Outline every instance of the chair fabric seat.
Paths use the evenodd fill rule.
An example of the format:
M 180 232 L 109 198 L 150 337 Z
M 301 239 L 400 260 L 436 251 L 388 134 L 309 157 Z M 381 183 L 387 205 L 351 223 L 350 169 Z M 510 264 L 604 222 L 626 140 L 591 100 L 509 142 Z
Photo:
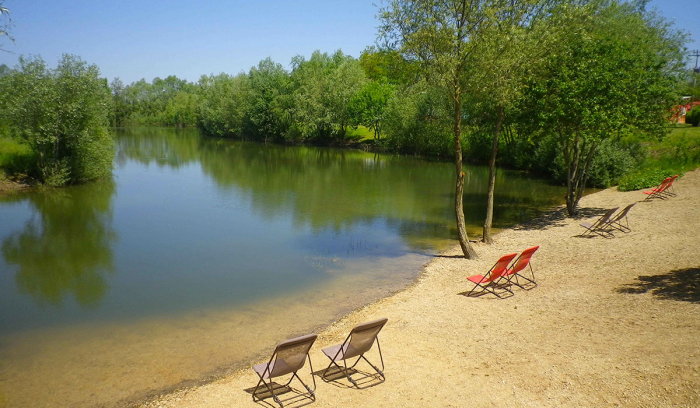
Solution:
M 270 373 L 274 371 L 277 376 L 287 374 L 295 371 L 294 369 L 287 364 L 284 360 L 279 359 L 269 363 L 263 363 L 253 366 L 253 370 L 261 377 L 265 379 L 270 379 Z M 266 371 L 269 364 L 270 369 Z
M 482 281 L 485 277 L 482 275 L 478 274 L 478 275 L 471 276 L 467 278 L 470 281 L 474 283 L 478 283 Z

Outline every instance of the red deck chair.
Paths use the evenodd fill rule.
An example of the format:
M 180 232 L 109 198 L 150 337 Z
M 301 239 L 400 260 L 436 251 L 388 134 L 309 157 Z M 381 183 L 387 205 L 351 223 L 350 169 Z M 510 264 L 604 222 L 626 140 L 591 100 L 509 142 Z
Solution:
M 534 275 L 531 263 L 531 258 L 536 251 L 538 250 L 539 246 L 535 246 L 524 250 L 507 270 L 503 277 L 504 278 L 508 279 L 509 282 L 514 284 L 523 289 L 528 290 L 537 286 Z M 521 272 L 529 267 L 531 275 L 531 279 L 523 275 Z M 520 284 L 520 277 L 529 283 Z M 513 282 L 513 277 L 516 280 Z
M 310 358 L 307 354 L 317 337 L 316 333 L 287 340 L 278 344 L 273 353 L 268 363 L 264 363 L 253 366 L 253 369 L 260 378 L 252 394 L 254 403 L 263 400 L 257 396 L 257 391 L 261 384 L 264 384 L 276 403 L 283 407 L 282 401 L 275 395 L 272 378 L 292 374 L 288 382 L 283 386 L 277 389 L 286 389 L 295 377 L 306 389 L 310 398 L 315 401 L 315 393 L 316 385 Z M 296 372 L 303 367 L 308 357 L 314 388 L 312 389 L 304 383 Z
M 665 192 L 672 183 L 673 177 L 668 177 L 662 181 L 662 182 L 658 187 L 654 188 L 649 191 L 643 191 L 644 194 L 648 194 L 644 201 L 649 201 L 654 198 L 666 199 Z
M 475 284 L 474 288 L 466 296 L 480 296 L 487 292 L 491 293 L 500 298 L 503 298 L 495 289 L 501 286 L 513 296 L 513 292 L 505 285 L 499 285 L 498 282 L 507 270 L 509 264 L 517 255 L 517 253 L 512 253 L 501 257 L 485 275 L 476 275 L 468 277 L 467 279 Z M 481 291 L 474 294 L 474 292 L 477 288 L 481 288 Z
M 662 193 L 663 194 L 667 196 L 676 196 L 676 194 L 673 188 L 673 185 L 675 181 L 679 176 L 678 175 L 674 175 L 670 180 L 666 188 Z

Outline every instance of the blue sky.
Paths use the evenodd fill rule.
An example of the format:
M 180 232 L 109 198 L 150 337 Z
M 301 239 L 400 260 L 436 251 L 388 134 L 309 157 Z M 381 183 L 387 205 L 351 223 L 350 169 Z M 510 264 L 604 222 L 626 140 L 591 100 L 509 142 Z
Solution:
M 365 47 L 375 44 L 377 22 L 376 17 L 378 0 L 297 0 L 293 1 L 251 0 L 205 1 L 199 2 L 175 0 L 122 1 L 66 0 L 45 1 L 33 0 L 3 0 L 4 5 L 9 9 L 15 24 L 12 33 L 16 41 L 15 45 L 3 40 L 2 47 L 16 54 L 0 53 L 0 62 L 15 67 L 19 55 L 40 55 L 51 66 L 55 66 L 62 53 L 74 54 L 100 67 L 102 76 L 112 79 L 118 76 L 127 84 L 143 78 L 150 82 L 153 78 L 174 75 L 194 82 L 203 74 L 226 72 L 232 74 L 248 70 L 267 56 L 288 68 L 292 57 L 297 55 L 309 56 L 316 49 L 329 53 L 341 48 L 346 54 L 357 57 Z M 674 20 L 678 28 L 691 32 L 694 40 L 688 44 L 688 49 L 700 49 L 700 0 L 652 0 L 649 6 L 656 6 L 664 17 Z

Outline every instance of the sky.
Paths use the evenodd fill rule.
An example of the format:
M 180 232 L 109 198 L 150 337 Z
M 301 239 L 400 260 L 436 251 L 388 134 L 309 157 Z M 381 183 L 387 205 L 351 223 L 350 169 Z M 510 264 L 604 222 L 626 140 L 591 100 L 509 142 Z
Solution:
M 77 55 L 87 62 L 98 66 L 102 76 L 111 80 L 118 76 L 126 85 L 144 78 L 149 82 L 156 77 L 164 78 L 171 75 L 194 82 L 202 75 L 246 72 L 268 56 L 289 69 L 292 57 L 299 55 L 308 58 L 314 50 L 331 53 L 339 49 L 357 58 L 366 47 L 375 44 L 378 23 L 376 16 L 381 0 L 212 0 L 199 2 L 176 0 L 131 0 L 109 1 L 79 0 L 0 0 L 10 10 L 14 25 L 11 30 L 15 44 L 3 39 L 0 46 L 11 53 L 0 52 L 0 63 L 14 68 L 20 55 L 42 57 L 50 67 L 55 67 L 64 53 Z M 661 15 L 675 22 L 675 26 L 690 33 L 693 39 L 687 46 L 689 50 L 700 49 L 700 0 L 652 0 L 648 7 L 657 7 Z

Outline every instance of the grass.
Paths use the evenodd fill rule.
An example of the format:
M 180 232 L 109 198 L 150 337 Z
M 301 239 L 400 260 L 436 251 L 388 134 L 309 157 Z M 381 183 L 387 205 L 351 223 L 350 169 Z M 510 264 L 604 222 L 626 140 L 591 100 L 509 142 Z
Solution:
M 374 131 L 369 129 L 364 126 L 358 126 L 358 129 L 349 128 L 346 134 L 346 138 L 356 140 L 359 142 L 362 142 L 368 140 L 374 140 Z
M 637 170 L 621 178 L 618 188 L 621 192 L 651 187 L 659 185 L 665 178 L 676 174 L 681 175 L 700 166 L 700 127 L 693 127 L 689 125 L 674 125 L 670 133 L 661 141 L 652 142 L 648 143 L 649 156 Z
M 25 173 L 28 165 L 31 161 L 32 157 L 31 149 L 27 145 L 6 137 L 0 137 L 0 171 L 10 174 L 21 173 Z

